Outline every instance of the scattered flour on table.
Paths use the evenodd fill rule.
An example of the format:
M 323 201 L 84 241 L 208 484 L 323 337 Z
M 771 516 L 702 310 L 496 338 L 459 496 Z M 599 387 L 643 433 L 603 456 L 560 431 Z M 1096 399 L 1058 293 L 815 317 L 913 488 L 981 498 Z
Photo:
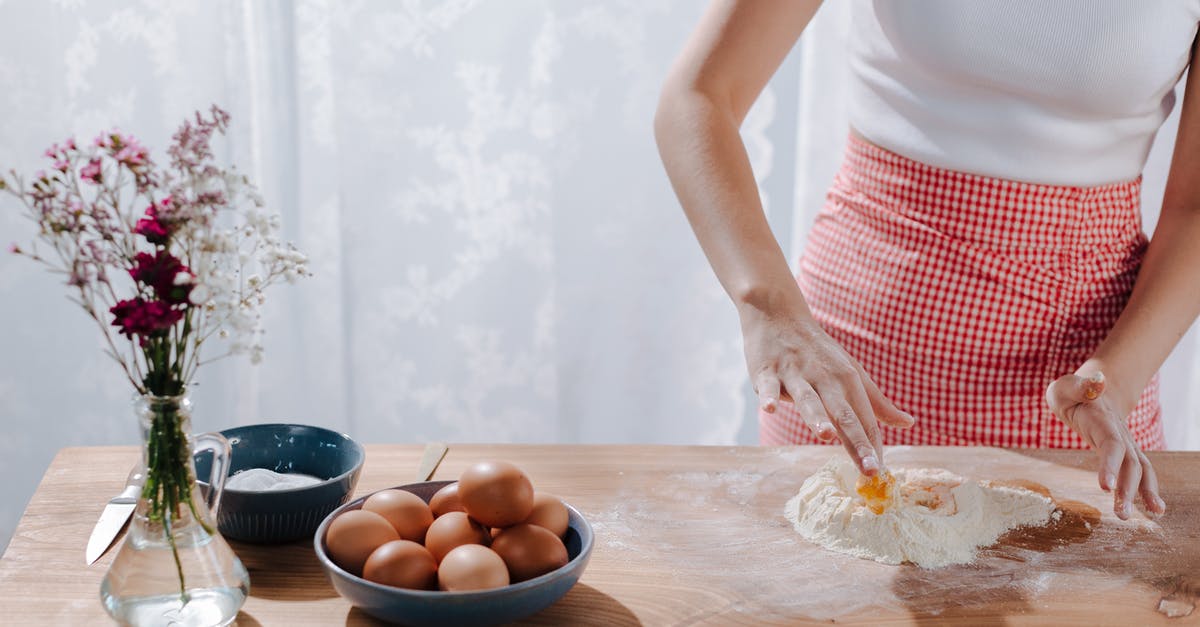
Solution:
M 927 569 L 972 562 L 979 548 L 993 544 L 1004 532 L 1017 527 L 1042 525 L 1048 522 L 1055 509 L 1052 501 L 1043 495 L 1024 489 L 970 481 L 944 470 L 932 469 L 893 469 L 898 495 L 898 503 L 878 516 L 868 509 L 854 488 L 859 474 L 848 460 L 834 458 L 804 482 L 799 491 L 785 506 L 785 516 L 803 538 L 828 549 L 888 564 L 913 563 Z

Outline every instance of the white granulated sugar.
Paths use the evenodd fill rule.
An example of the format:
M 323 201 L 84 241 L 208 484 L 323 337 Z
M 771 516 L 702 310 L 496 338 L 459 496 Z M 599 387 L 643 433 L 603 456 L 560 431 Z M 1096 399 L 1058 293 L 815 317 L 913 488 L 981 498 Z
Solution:
M 910 562 L 927 569 L 972 562 L 979 548 L 993 544 L 1003 533 L 1013 528 L 1047 523 L 1055 509 L 1050 498 L 1025 489 L 968 481 L 944 470 L 930 469 L 892 469 L 899 497 L 897 504 L 878 515 L 869 510 L 855 490 L 858 472 L 847 459 L 834 458 L 804 482 L 797 495 L 786 503 L 785 516 L 803 538 L 828 549 L 889 564 Z

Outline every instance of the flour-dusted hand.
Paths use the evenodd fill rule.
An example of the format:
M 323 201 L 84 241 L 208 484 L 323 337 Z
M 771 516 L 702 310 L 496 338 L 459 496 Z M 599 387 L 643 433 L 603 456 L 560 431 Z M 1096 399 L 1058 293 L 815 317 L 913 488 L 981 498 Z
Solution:
M 1132 438 L 1125 419 L 1132 409 L 1133 403 L 1121 404 L 1114 393 L 1106 393 L 1106 383 L 1102 372 L 1096 372 L 1086 377 L 1073 374 L 1064 376 L 1051 383 L 1046 393 L 1049 406 L 1056 415 L 1078 433 L 1096 450 L 1100 460 L 1099 482 L 1102 489 L 1114 492 L 1114 511 L 1119 518 L 1128 519 L 1132 512 L 1132 504 L 1135 492 L 1140 493 L 1147 510 L 1155 515 L 1161 515 L 1165 510 L 1166 505 L 1159 495 L 1157 478 L 1151 463 Z
M 862 475 L 873 475 L 880 470 L 882 463 L 882 447 L 878 422 L 904 428 L 912 426 L 914 419 L 894 406 L 880 391 L 858 363 L 832 338 L 806 316 L 756 307 L 741 307 L 740 312 L 748 369 L 762 409 L 774 414 L 781 399 L 790 397 L 799 415 L 820 439 L 830 440 L 837 435 Z

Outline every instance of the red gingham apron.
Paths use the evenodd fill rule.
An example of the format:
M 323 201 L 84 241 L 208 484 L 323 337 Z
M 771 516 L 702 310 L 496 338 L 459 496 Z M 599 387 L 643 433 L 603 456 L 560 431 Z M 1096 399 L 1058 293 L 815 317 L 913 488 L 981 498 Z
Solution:
M 1140 180 L 1092 187 L 1027 184 L 932 167 L 851 137 L 844 162 L 808 239 L 796 279 L 818 323 L 859 362 L 886 396 L 918 421 L 908 430 L 882 426 L 884 444 L 966 445 L 1085 448 L 1085 442 L 1050 412 L 1044 397 L 1049 382 L 1081 366 L 1107 334 L 1128 300 L 1148 242 L 1141 228 L 1139 209 Z M 1144 449 L 1165 448 L 1156 375 L 1146 387 L 1128 421 L 1134 440 Z M 820 443 L 789 403 L 781 403 L 775 414 L 759 413 L 761 443 L 766 445 Z

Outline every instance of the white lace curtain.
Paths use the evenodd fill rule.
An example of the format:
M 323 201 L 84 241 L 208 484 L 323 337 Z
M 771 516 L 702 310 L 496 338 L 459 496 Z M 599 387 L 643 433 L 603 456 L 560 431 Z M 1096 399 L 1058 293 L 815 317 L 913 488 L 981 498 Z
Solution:
M 367 442 L 447 441 L 754 443 L 757 429 L 743 363 L 736 317 L 695 243 L 658 162 L 650 125 L 662 76 L 704 6 L 689 0 L 404 0 L 185 0 L 171 1 L 0 0 L 0 167 L 35 171 L 44 147 L 71 134 L 85 139 L 116 125 L 161 152 L 177 122 L 191 111 L 219 102 L 235 116 L 222 156 L 247 171 L 283 216 L 285 234 L 311 256 L 313 279 L 268 294 L 266 358 L 260 367 L 227 360 L 202 369 L 193 393 L 197 431 L 272 420 L 332 426 Z M 53 453 L 63 446 L 136 442 L 128 384 L 102 353 L 99 337 L 87 318 L 64 299 L 64 287 L 26 259 L 0 254 L 0 473 L 13 479 L 0 485 L 0 544 L 5 543 Z M 742 128 L 770 218 L 786 249 L 800 242 L 845 139 L 826 95 L 837 94 L 836 55 L 809 53 L 809 46 L 836 44 L 836 23 L 789 58 Z M 1185 396 L 1190 354 L 1173 362 L 1166 386 L 1174 444 L 1196 446 L 1200 441 L 1180 429 L 1199 401 Z M 0 243 L 28 240 L 33 229 L 0 199 Z M 106 469 L 118 483 L 126 469 Z

